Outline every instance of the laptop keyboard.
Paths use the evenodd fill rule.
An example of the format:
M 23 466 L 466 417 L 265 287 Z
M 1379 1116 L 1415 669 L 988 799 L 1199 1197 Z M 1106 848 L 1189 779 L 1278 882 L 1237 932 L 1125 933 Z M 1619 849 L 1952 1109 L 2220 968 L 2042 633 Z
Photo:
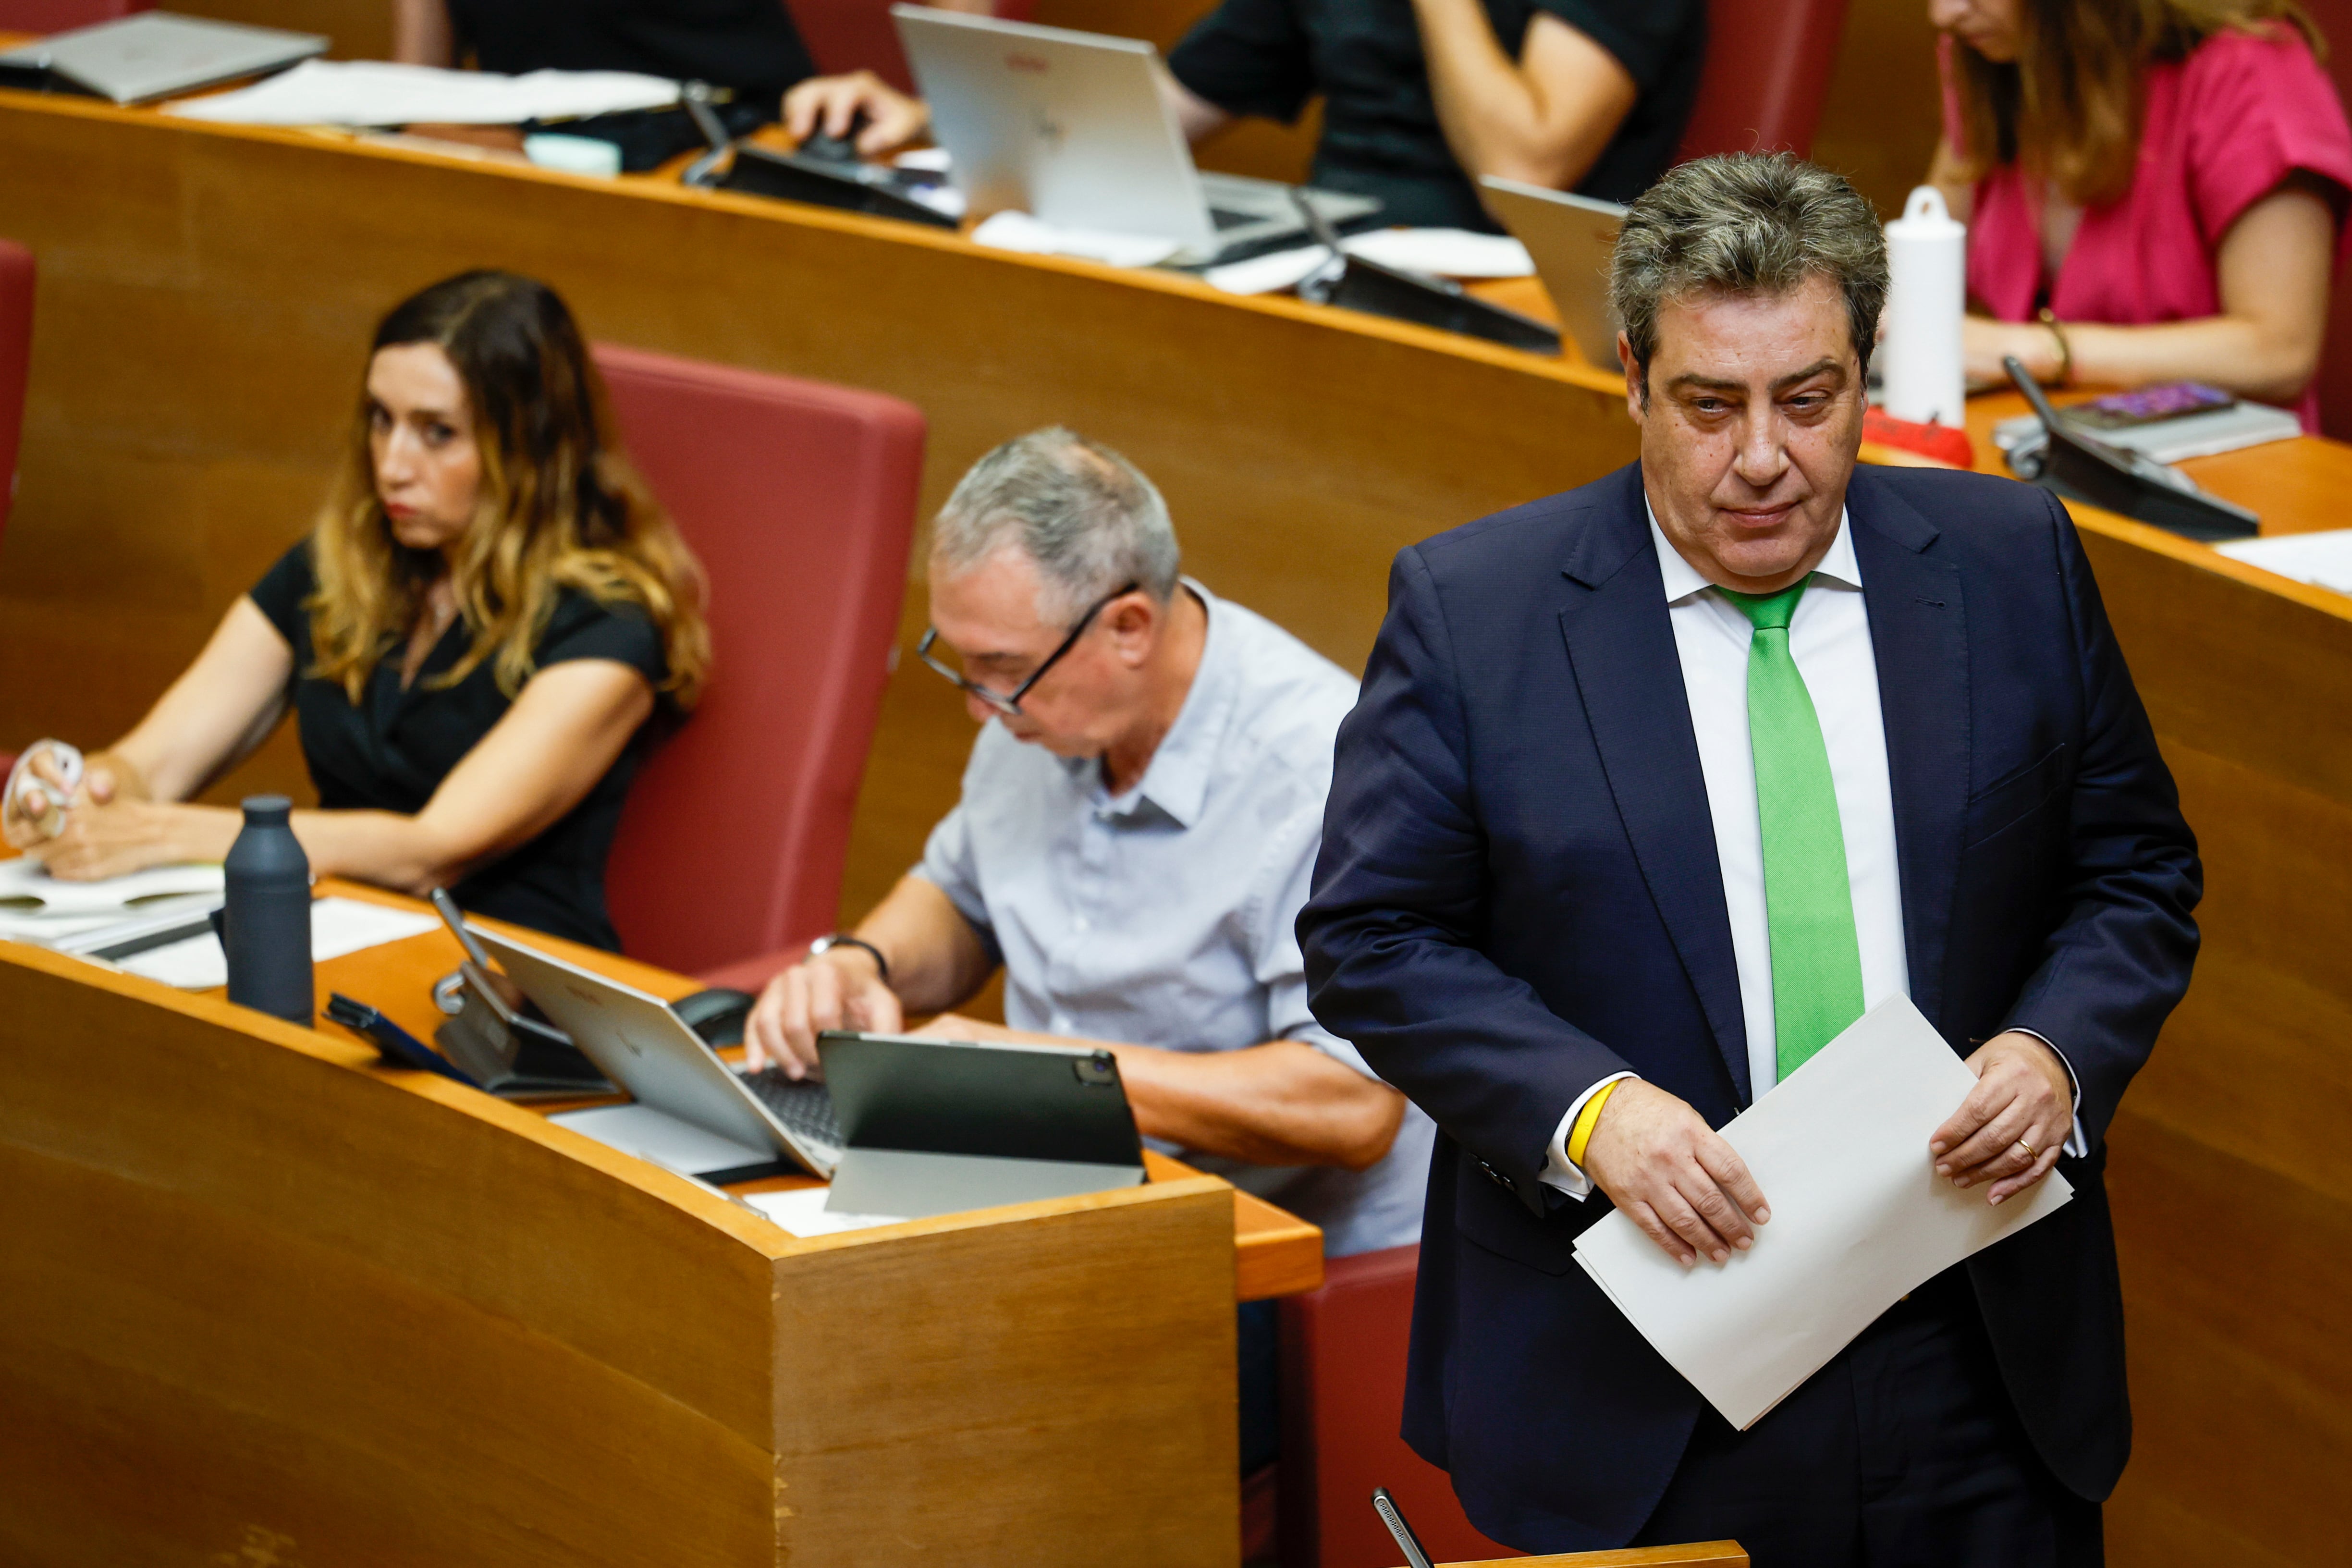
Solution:
M 827 1087 L 823 1082 L 810 1079 L 793 1080 L 778 1067 L 741 1075 L 741 1081 L 781 1123 L 797 1138 L 830 1150 L 839 1150 L 842 1141 Z

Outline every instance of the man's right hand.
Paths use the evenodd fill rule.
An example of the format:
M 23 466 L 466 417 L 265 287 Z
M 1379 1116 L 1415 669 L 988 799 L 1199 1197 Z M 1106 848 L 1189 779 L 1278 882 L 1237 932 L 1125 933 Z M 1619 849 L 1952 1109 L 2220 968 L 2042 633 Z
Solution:
M 929 125 L 929 109 L 923 100 L 898 91 L 869 70 L 858 70 L 841 75 L 812 78 L 796 84 L 782 99 L 782 120 L 797 143 L 820 132 L 831 137 L 847 137 L 861 112 L 866 122 L 856 136 L 855 149 L 861 157 L 873 158 L 895 151 L 919 136 Z
M 1622 1081 L 1606 1102 L 1587 1142 L 1582 1168 L 1594 1183 L 1665 1252 L 1687 1268 L 1702 1252 L 1719 1264 L 1754 1245 L 1754 1228 L 1769 1219 L 1764 1198 L 1739 1156 L 1685 1100 L 1639 1079 Z
M 779 1065 L 793 1080 L 816 1076 L 820 1067 L 815 1037 L 824 1030 L 846 1028 L 892 1034 L 903 1028 L 902 1010 L 898 997 L 881 978 L 873 956 L 857 948 L 843 945 L 780 973 L 766 986 L 750 1015 L 745 1036 L 748 1071 Z

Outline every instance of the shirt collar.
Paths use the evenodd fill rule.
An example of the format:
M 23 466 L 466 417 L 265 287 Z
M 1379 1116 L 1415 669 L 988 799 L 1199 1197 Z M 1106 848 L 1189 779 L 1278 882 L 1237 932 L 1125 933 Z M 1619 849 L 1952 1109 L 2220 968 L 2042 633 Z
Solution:
M 1235 700 L 1239 674 L 1227 618 L 1220 616 L 1216 598 L 1196 580 L 1183 575 L 1179 584 L 1197 595 L 1206 613 L 1206 629 L 1200 660 L 1177 719 L 1157 746 L 1141 779 L 1127 795 L 1108 803 L 1117 815 L 1131 815 L 1147 802 L 1182 828 L 1190 828 L 1200 817 L 1213 763 Z M 1092 763 L 1097 793 L 1101 790 L 1099 759 Z
M 1644 495 L 1644 510 L 1664 584 L 1664 596 L 1670 605 L 1682 603 L 1714 586 L 1685 560 L 1664 535 Z M 1827 553 L 1814 570 L 1816 576 L 1847 588 L 1858 589 L 1863 585 L 1857 557 L 1853 544 L 1850 512 L 1842 510 L 1839 528 Z

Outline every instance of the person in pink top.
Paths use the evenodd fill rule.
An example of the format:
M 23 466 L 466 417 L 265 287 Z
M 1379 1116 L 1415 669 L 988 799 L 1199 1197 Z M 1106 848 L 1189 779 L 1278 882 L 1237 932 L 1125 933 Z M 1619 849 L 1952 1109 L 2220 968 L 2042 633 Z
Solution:
M 2352 193 L 2352 127 L 2315 53 L 2325 44 L 2293 0 L 1929 0 L 1930 18 L 1940 30 L 1945 127 L 1929 178 L 1969 229 L 1968 285 L 1973 308 L 1965 342 L 1971 383 L 2003 381 L 2002 356 L 2015 354 L 2040 381 L 2126 386 L 2187 378 L 2298 409 L 2307 428 L 2316 428 L 2315 374 Z

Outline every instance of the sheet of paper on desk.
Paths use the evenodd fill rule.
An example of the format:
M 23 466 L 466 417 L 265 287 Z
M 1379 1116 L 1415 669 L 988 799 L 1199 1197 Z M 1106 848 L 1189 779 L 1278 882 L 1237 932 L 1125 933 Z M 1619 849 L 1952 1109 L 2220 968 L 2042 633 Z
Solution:
M 1578 1238 L 1575 1258 L 1647 1340 L 1736 1427 L 1743 1431 L 1828 1362 L 1886 1309 L 1941 1270 L 2053 1212 L 2071 1198 L 2073 1189 L 2054 1172 L 2029 1192 L 1991 1207 L 1981 1186 L 1963 1191 L 1935 1175 L 1927 1151 L 1929 1134 L 1965 1100 L 1976 1079 L 1908 1000 L 1896 997 L 1874 1009 L 1722 1131 L 1754 1174 L 1772 1214 L 1752 1249 L 1719 1267 L 1704 1260 L 1685 1271 L 1621 1213 L 1610 1214 Z
M 373 126 L 416 123 L 514 124 L 531 120 L 551 121 L 667 107 L 680 100 L 677 82 L 630 72 L 539 70 L 519 76 L 372 61 L 310 61 L 245 89 L 167 103 L 163 112 L 191 119 L 251 124 Z
M 328 960 L 439 928 L 436 915 L 331 896 L 311 905 L 313 962 Z M 209 932 L 130 956 L 121 962 L 121 968 L 183 989 L 202 990 L 226 984 L 226 959 L 219 941 Z
M 217 903 L 223 887 L 220 865 L 193 864 L 159 867 L 126 876 L 88 882 L 65 881 L 51 878 L 39 861 L 21 857 L 0 861 L 0 937 L 45 944 L 123 922 L 127 919 L 181 907 L 203 908 L 207 899 Z
M 743 1201 L 796 1237 L 809 1237 L 903 1223 L 901 1216 L 826 1212 L 824 1205 L 829 1189 L 817 1186 L 746 1195 Z
M 2336 530 L 2227 542 L 2213 546 L 2219 552 L 2291 578 L 2342 593 L 2352 593 L 2352 530 Z

